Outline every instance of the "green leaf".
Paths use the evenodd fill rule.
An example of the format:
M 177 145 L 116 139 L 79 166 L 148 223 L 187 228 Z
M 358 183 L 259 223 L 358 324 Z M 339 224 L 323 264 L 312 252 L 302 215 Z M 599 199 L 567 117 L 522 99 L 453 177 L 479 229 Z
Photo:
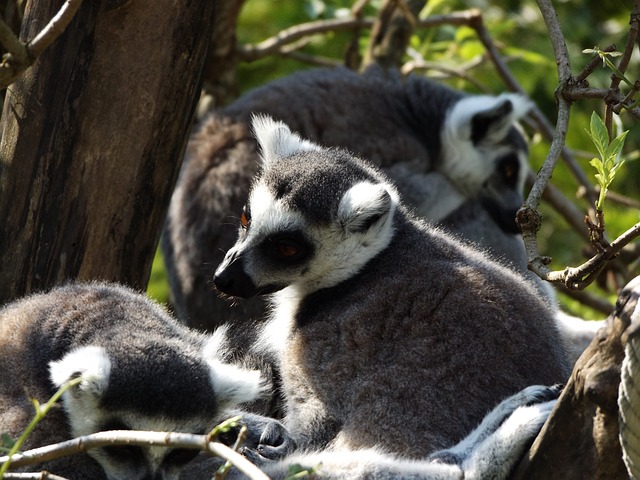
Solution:
M 594 112 L 592 112 L 590 123 L 590 131 L 588 132 L 602 159 L 606 159 L 606 148 L 609 143 L 609 138 L 607 130 L 605 125 L 602 119 Z
M 628 131 L 625 131 L 612 140 L 606 150 L 606 158 L 611 159 L 616 163 L 618 163 L 618 159 L 621 153 L 625 140 Z
M 593 158 L 590 162 L 590 166 L 591 164 L 597 171 L 600 175 L 604 175 L 604 168 L 601 160 L 597 158 Z M 598 175 L 595 176 L 598 177 Z

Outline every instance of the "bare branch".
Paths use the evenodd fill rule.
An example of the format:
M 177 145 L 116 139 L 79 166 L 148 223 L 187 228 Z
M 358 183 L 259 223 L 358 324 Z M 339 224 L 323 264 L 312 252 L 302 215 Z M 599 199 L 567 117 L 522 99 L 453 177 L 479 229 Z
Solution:
M 32 59 L 36 58 L 63 32 L 74 17 L 83 0 L 66 0 L 58 12 L 49 22 L 32 40 L 27 43 L 27 47 L 29 55 Z
M 402 66 L 401 72 L 403 75 L 407 75 L 417 70 L 430 70 L 443 73 L 448 77 L 455 77 L 463 79 L 470 84 L 475 86 L 478 90 L 487 92 L 487 88 L 470 75 L 466 71 L 477 66 L 482 63 L 483 59 L 481 55 L 476 59 L 466 65 L 461 66 L 458 68 L 449 67 L 438 63 L 430 62 L 423 59 L 418 59 L 407 62 Z
M 12 472 L 5 473 L 2 480 L 68 480 L 67 478 L 55 475 L 47 471 L 43 471 L 39 472 L 17 473 Z
M 561 95 L 556 95 L 558 103 L 558 117 L 555 131 L 548 155 L 523 206 L 517 213 L 517 221 L 521 229 L 528 259 L 528 267 L 544 279 L 548 279 L 550 258 L 540 256 L 537 240 L 537 233 L 541 224 L 541 216 L 537 209 L 544 190 L 550 179 L 558 159 L 564 148 L 570 113 L 570 102 Z M 568 53 L 564 39 L 558 23 L 557 16 L 549 0 L 537 0 L 540 10 L 546 23 L 558 67 L 559 91 L 570 82 L 571 77 Z
M 238 53 L 242 61 L 250 62 L 271 55 L 278 54 L 282 47 L 303 38 L 318 34 L 330 32 L 350 31 L 363 28 L 370 28 L 373 24 L 374 20 L 370 18 L 354 19 L 333 19 L 310 22 L 294 26 L 281 31 L 276 35 L 255 45 L 246 45 L 238 47 Z
M 622 108 L 625 108 L 635 119 L 640 119 L 640 107 L 635 107 L 625 101 L 625 95 L 618 91 L 616 91 L 606 88 L 596 88 L 586 87 L 582 85 L 574 84 L 569 84 L 562 90 L 562 94 L 567 100 L 572 101 L 586 99 L 600 99 L 604 100 L 608 103 L 620 104 Z
M 543 278 L 551 282 L 560 282 L 570 289 L 582 289 L 591 284 L 609 261 L 613 258 L 629 243 L 640 236 L 640 224 L 639 222 L 620 236 L 608 246 L 581 265 L 577 267 L 568 267 L 562 271 L 547 272 Z
M 600 58 L 596 54 L 594 57 L 583 69 L 575 78 L 574 80 L 576 84 L 580 84 L 599 67 L 602 63 Z M 615 51 L 615 45 L 610 45 L 602 49 L 603 52 L 611 52 Z
M 281 48 L 298 40 L 315 35 L 331 32 L 345 32 L 356 31 L 360 29 L 371 29 L 377 19 L 369 17 L 361 18 L 355 18 L 320 20 L 294 26 L 281 31 L 276 35 L 257 44 L 238 46 L 238 55 L 242 61 L 251 62 L 272 55 L 281 54 Z M 442 25 L 468 25 L 471 20 L 481 13 L 476 8 L 446 15 L 435 15 L 422 20 L 418 20 L 417 27 L 422 28 L 430 28 Z
M 56 444 L 34 449 L 12 456 L 11 463 L 14 467 L 29 465 L 84 452 L 89 449 L 111 445 L 168 446 L 180 448 L 201 450 L 220 457 L 228 461 L 253 480 L 268 480 L 267 476 L 248 460 L 230 448 L 218 442 L 211 442 L 208 435 L 197 435 L 184 433 L 168 432 L 133 431 L 110 431 L 91 434 Z M 8 460 L 8 456 L 0 457 L 0 464 Z
M 25 45 L 21 42 L 11 28 L 6 24 L 2 18 L 0 18 L 0 42 L 8 51 L 11 56 L 19 63 L 24 64 L 28 62 L 28 52 Z
M 0 88 L 5 88 L 16 80 L 21 73 L 28 69 L 43 51 L 62 33 L 73 18 L 83 0 L 66 0 L 58 12 L 49 22 L 40 33 L 25 45 L 21 42 L 4 22 L 0 20 L 0 40 L 9 52 L 4 56 L 0 69 Z

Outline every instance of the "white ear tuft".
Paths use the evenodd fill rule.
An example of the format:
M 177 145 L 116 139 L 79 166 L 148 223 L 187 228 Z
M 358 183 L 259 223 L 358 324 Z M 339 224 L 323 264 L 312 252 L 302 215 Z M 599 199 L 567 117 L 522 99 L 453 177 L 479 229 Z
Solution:
M 483 143 L 493 144 L 502 141 L 513 124 L 524 116 L 533 106 L 532 102 L 523 95 L 508 93 L 497 96 L 489 96 L 479 95 L 465 97 L 458 101 L 447 115 L 446 128 L 452 138 L 459 138 L 467 141 L 471 140 L 474 144 Z
M 62 386 L 65 382 L 78 377 L 82 377 L 82 381 L 73 391 L 91 394 L 92 396 L 99 397 L 106 391 L 108 385 L 110 373 L 111 363 L 107 354 L 104 348 L 96 346 L 85 346 L 73 350 L 65 355 L 62 359 L 55 361 L 49 363 L 50 377 L 54 384 L 58 387 Z
M 362 182 L 353 186 L 343 195 L 338 208 L 338 220 L 345 230 L 353 232 L 365 232 L 373 224 L 389 213 L 394 205 L 397 201 L 397 194 L 389 186 L 382 184 L 373 184 L 369 182 Z
M 256 399 L 264 393 L 266 387 L 259 371 L 245 369 L 235 365 L 225 363 L 224 359 L 228 352 L 227 341 L 228 327 L 224 325 L 217 328 L 209 337 L 203 348 L 203 354 L 209 366 L 210 381 L 221 408 L 230 408 L 240 403 L 252 401 Z
M 309 141 L 302 139 L 299 135 L 292 133 L 288 126 L 282 122 L 277 121 L 266 115 L 254 115 L 252 117 L 252 127 L 255 136 L 260 146 L 263 165 L 282 157 L 287 157 L 301 151 L 316 151 L 321 150 L 321 147 Z

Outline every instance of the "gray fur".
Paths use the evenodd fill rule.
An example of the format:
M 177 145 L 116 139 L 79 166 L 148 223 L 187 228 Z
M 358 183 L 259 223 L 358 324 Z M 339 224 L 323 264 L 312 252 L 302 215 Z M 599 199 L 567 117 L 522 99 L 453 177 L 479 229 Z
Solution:
M 262 468 L 273 479 L 284 479 L 290 466 L 297 465 L 314 469 L 317 476 L 324 479 L 362 480 L 366 479 L 385 480 L 407 479 L 424 480 L 475 480 L 490 479 L 499 480 L 508 478 L 514 468 L 550 413 L 558 393 L 557 389 L 534 386 L 506 399 L 487 415 L 481 424 L 459 443 L 450 449 L 440 451 L 426 459 L 410 460 L 401 456 L 391 455 L 378 449 L 352 450 L 329 450 L 313 453 L 297 453 L 277 462 L 267 462 Z
M 25 449 L 46 445 L 104 429 L 123 428 L 178 431 L 205 433 L 225 416 L 225 409 L 258 396 L 262 388 L 259 373 L 222 363 L 217 350 L 219 338 L 191 331 L 176 321 L 159 305 L 128 289 L 111 283 L 69 284 L 45 294 L 36 294 L 9 304 L 0 310 L 0 429 L 17 439 L 33 415 L 32 397 L 43 403 L 48 400 L 60 384 L 79 373 L 85 380 L 63 396 L 63 407 L 52 409 L 29 438 Z M 52 461 L 29 469 L 43 468 L 69 479 L 124 479 L 149 478 L 142 447 L 134 464 L 119 464 L 101 449 L 91 450 L 89 454 Z M 178 468 L 165 465 L 163 479 L 176 478 Z M 96 460 L 108 471 L 107 476 Z M 158 455 L 169 454 L 166 449 Z
M 314 146 L 275 160 L 271 151 L 251 190 L 246 210 L 250 219 L 217 271 L 214 282 L 225 294 L 246 296 L 275 291 L 272 317 L 265 327 L 258 347 L 271 354 L 282 376 L 285 405 L 284 424 L 302 449 L 335 448 L 353 450 L 381 448 L 388 453 L 417 459 L 458 442 L 502 399 L 531 384 L 551 384 L 564 381 L 570 371 L 551 310 L 521 276 L 412 216 L 400 201 L 396 189 L 380 171 L 340 149 L 321 150 Z M 272 132 L 280 132 L 285 125 L 273 122 L 271 128 L 257 127 L 258 140 L 264 150 L 273 144 Z M 344 219 L 364 218 L 356 230 L 349 229 Z M 287 248 L 293 243 L 295 254 Z
M 234 226 L 259 162 L 256 144 L 250 130 L 251 113 L 264 113 L 283 121 L 306 138 L 320 145 L 344 148 L 381 167 L 393 178 L 405 200 L 418 214 L 433 221 L 446 220 L 455 233 L 457 212 L 473 214 L 473 223 L 482 229 L 469 228 L 464 231 L 467 239 L 526 272 L 526 263 L 520 237 L 499 227 L 480 200 L 487 195 L 510 204 L 501 206 L 513 213 L 522 201 L 521 183 L 524 175 L 527 148 L 523 136 L 512 124 L 523 114 L 526 102 L 514 96 L 497 100 L 493 97 L 469 96 L 418 76 L 411 76 L 406 79 L 374 69 L 363 75 L 344 69 L 316 69 L 293 75 L 252 91 L 231 105 L 210 115 L 191 139 L 180 179 L 172 200 L 162 243 L 171 287 L 172 300 L 177 316 L 191 326 L 211 329 L 227 320 L 243 322 L 248 318 L 260 319 L 264 311 L 264 304 L 258 300 L 239 302 L 230 309 L 229 302 L 215 296 L 211 282 L 214 270 L 235 240 Z M 478 115 L 479 135 L 475 144 L 471 141 L 474 117 L 458 111 L 456 117 L 463 125 L 447 134 L 448 142 L 468 149 L 443 149 L 445 118 L 462 99 L 481 102 L 485 115 Z M 499 193 L 489 191 L 501 175 L 495 166 L 497 152 L 516 154 L 518 164 L 517 185 L 506 187 Z M 471 149 L 484 159 L 470 178 L 461 161 L 451 165 L 453 159 Z M 472 154 L 465 160 L 475 166 Z M 510 104 L 514 111 L 503 110 Z M 477 112 L 474 106 L 466 112 Z

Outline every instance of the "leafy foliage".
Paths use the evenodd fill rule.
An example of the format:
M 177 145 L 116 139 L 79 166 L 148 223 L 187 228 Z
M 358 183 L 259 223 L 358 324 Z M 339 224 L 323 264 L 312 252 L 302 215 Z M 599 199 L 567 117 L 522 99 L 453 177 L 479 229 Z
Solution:
M 587 133 L 593 142 L 601 158 L 593 158 L 590 163 L 597 171 L 595 177 L 600 187 L 600 191 L 596 206 L 598 210 L 602 211 L 605 198 L 610 185 L 619 169 L 624 163 L 621 153 L 628 130 L 623 132 L 609 142 L 609 135 L 604 122 L 594 111 L 591 116 L 590 129 Z

